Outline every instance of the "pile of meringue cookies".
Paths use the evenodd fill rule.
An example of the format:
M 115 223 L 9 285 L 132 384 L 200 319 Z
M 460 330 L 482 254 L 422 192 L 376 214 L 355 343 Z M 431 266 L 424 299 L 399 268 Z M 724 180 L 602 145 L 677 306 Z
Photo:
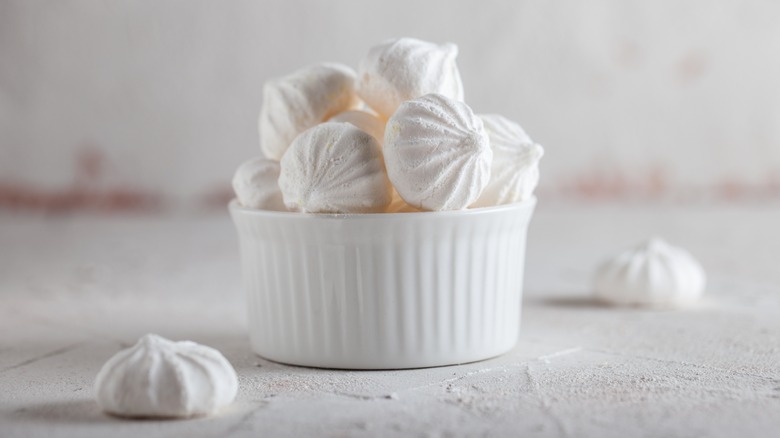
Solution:
M 455 44 L 436 44 L 411 38 L 387 40 L 371 48 L 356 72 L 344 65 L 329 63 L 308 66 L 265 84 L 259 122 L 260 145 L 265 158 L 256 158 L 243 163 L 234 174 L 233 187 L 239 204 L 245 208 L 310 213 L 386 213 L 455 210 L 521 202 L 531 197 L 539 179 L 538 165 L 543 153 L 542 147 L 532 141 L 520 125 L 498 115 L 476 115 L 464 101 L 464 92 L 456 61 L 458 50 Z
M 452 44 L 439 45 L 410 38 L 389 40 L 372 48 L 357 72 L 339 64 L 318 64 L 266 83 L 259 125 L 262 150 L 266 158 L 254 158 L 239 167 L 232 182 L 239 204 L 245 208 L 312 213 L 383 213 L 455 210 L 521 202 L 531 197 L 539 179 L 538 164 L 544 149 L 532 141 L 519 125 L 499 115 L 475 115 L 463 101 L 463 88 L 455 60 L 458 48 Z M 142 337 L 135 346 L 119 352 L 104 365 L 95 381 L 95 396 L 103 411 L 123 417 L 179 418 L 206 415 L 232 403 L 238 391 L 236 371 L 219 351 L 190 341 L 174 342 L 152 334 Z M 619 254 L 598 268 L 595 278 L 595 297 L 606 303 L 631 306 L 676 307 L 692 303 L 702 294 L 706 280 L 702 267 L 688 252 L 654 238 L 638 247 Z

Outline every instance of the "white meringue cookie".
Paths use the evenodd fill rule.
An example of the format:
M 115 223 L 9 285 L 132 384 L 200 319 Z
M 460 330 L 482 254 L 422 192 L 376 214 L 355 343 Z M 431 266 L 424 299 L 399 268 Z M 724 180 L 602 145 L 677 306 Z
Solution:
M 380 145 L 374 137 L 349 123 L 322 123 L 298 135 L 282 158 L 279 184 L 286 206 L 291 209 L 311 213 L 367 213 L 384 211 L 391 199 L 391 187 L 384 167 Z
M 381 120 L 376 116 L 366 111 L 356 110 L 350 110 L 338 114 L 329 119 L 328 122 L 343 122 L 350 123 L 360 129 L 370 134 L 381 144 L 384 140 L 385 122 Z
M 261 158 L 254 158 L 243 163 L 237 170 L 232 181 L 233 188 L 239 203 L 242 207 L 266 210 L 286 211 L 278 183 L 280 171 L 280 165 L 278 161 Z
M 456 210 L 465 208 L 475 202 L 488 182 L 493 153 L 490 148 L 487 134 L 481 121 L 466 104 L 435 94 L 429 95 L 403 103 L 388 122 L 385 136 L 384 155 L 389 178 L 400 196 L 411 206 L 426 210 Z
M 462 81 L 456 63 L 458 49 L 456 45 L 451 43 L 440 45 L 411 38 L 400 38 L 386 41 L 371 48 L 367 56 L 359 65 L 357 91 L 361 98 L 372 108 L 387 119 L 392 115 L 402 102 L 433 93 L 441 94 L 453 99 L 462 101 L 464 96 Z
M 355 92 L 355 72 L 347 66 L 333 63 L 325 63 L 305 67 L 284 77 L 269 81 L 263 86 L 263 102 L 258 122 L 261 148 L 266 158 L 280 160 L 285 151 L 296 136 L 302 132 L 338 113 L 355 107 L 359 101 Z
M 480 115 L 489 137 L 493 156 L 490 181 L 479 198 L 471 207 L 484 207 L 517 202 L 526 200 L 530 198 L 539 181 L 539 162 L 544 153 L 543 148 L 532 141 L 521 126 L 499 115 Z
M 98 374 L 95 383 L 95 395 L 98 403 L 103 410 L 114 415 L 129 417 L 186 417 L 209 414 L 233 401 L 236 395 L 238 386 L 236 373 L 231 365 L 218 350 L 189 341 L 174 342 L 153 334 L 144 335 L 133 347 L 121 351 L 107 361 Z
M 703 293 L 706 281 L 704 271 L 699 263 L 686 250 L 671 245 L 659 239 L 654 238 L 605 262 L 597 271 L 595 277 L 595 296 L 603 302 L 619 305 L 652 306 L 671 307 L 689 304 L 698 299 Z

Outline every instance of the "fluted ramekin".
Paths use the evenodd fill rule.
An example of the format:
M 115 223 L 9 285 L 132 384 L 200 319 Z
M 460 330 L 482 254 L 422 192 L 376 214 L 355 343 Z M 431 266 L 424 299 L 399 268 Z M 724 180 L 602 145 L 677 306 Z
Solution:
M 317 367 L 351 369 L 400 369 L 466 363 L 500 355 L 514 347 L 519 333 L 526 232 L 536 201 L 532 199 L 522 203 L 463 211 L 351 215 L 294 213 L 245 209 L 234 201 L 228 206 L 238 231 L 248 307 L 250 338 L 253 350 L 262 357 L 283 363 Z

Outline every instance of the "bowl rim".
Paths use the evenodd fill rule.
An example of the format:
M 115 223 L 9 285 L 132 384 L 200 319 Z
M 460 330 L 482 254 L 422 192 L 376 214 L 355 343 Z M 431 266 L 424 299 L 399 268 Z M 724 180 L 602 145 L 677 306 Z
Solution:
M 298 220 L 305 219 L 309 220 L 324 219 L 368 219 L 375 220 L 405 218 L 439 218 L 468 217 L 493 214 L 512 210 L 533 209 L 537 203 L 537 196 L 533 195 L 526 200 L 513 203 L 487 207 L 469 208 L 461 210 L 435 211 L 381 213 L 309 213 L 289 211 L 264 210 L 244 207 L 239 204 L 237 199 L 233 198 L 228 204 L 228 209 L 233 212 L 249 216 L 259 216 L 294 219 Z

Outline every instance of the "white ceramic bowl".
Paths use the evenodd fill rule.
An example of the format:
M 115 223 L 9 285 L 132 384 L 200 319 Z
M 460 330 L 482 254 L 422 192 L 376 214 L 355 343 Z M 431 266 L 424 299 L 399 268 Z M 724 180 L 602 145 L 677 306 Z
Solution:
M 233 201 L 229 208 L 238 230 L 248 304 L 250 337 L 253 350 L 262 357 L 284 363 L 316 367 L 354 369 L 400 369 L 464 363 L 498 356 L 514 347 L 519 333 L 526 232 L 536 201 L 532 199 L 522 203 L 463 211 L 348 215 L 294 213 L 245 209 Z

